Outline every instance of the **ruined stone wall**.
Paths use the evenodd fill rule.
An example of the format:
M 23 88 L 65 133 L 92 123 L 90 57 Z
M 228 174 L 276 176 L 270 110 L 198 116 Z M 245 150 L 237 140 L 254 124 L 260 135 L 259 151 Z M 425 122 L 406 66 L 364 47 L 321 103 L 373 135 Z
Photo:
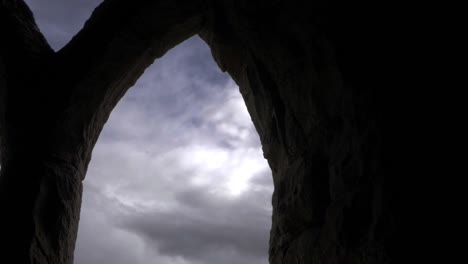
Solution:
M 272 227 L 270 241 L 270 264 L 347 263 L 385 263 L 393 258 L 387 243 L 392 232 L 392 215 L 384 191 L 384 173 L 382 169 L 380 118 L 378 110 L 377 87 L 365 81 L 372 65 L 368 64 L 367 37 L 372 34 L 365 26 L 365 12 L 357 5 L 336 5 L 331 1 L 316 2 L 293 0 L 289 1 L 239 0 L 201 1 L 178 0 L 166 1 L 106 1 L 95 11 L 83 30 L 61 51 L 54 53 L 43 39 L 23 1 L 0 1 L 2 43 L 0 57 L 0 129 L 2 165 L 0 184 L 0 210 L 10 217 L 0 218 L 1 256 L 17 257 L 17 263 L 72 264 L 81 200 L 81 186 L 94 144 L 113 107 L 152 62 L 178 43 L 197 33 L 207 42 L 220 68 L 228 72 L 237 83 L 261 139 L 264 155 L 272 169 L 274 183 Z
M 388 258 L 384 245 L 386 223 L 383 200 L 383 178 L 380 152 L 381 136 L 378 126 L 375 90 L 371 89 L 360 79 L 367 68 L 362 66 L 367 54 L 361 52 L 366 39 L 359 39 L 362 27 L 350 18 L 360 13 L 346 14 L 345 6 L 336 7 L 328 3 L 322 5 L 296 1 L 225 1 L 213 6 L 211 20 L 201 35 L 210 46 L 221 69 L 228 71 L 239 86 L 262 143 L 264 155 L 272 169 L 275 188 L 272 201 L 274 210 L 270 242 L 270 263 L 384 263 Z

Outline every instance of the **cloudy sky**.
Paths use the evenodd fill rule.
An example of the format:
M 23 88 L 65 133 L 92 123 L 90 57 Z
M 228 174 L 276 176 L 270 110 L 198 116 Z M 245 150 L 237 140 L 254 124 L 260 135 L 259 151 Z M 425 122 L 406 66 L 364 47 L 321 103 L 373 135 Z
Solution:
M 108 263 L 123 264 L 266 264 L 269 232 L 271 225 L 271 195 L 273 190 L 270 170 L 262 155 L 259 139 L 237 87 L 227 74 L 221 72 L 213 60 L 206 44 L 197 37 L 193 37 L 172 50 L 150 67 L 114 110 L 97 143 L 84 185 L 84 194 L 75 259 L 76 264 Z M 58 51 L 80 29 L 100 0 L 26 0 L 35 14 L 37 23 L 53 48 Z

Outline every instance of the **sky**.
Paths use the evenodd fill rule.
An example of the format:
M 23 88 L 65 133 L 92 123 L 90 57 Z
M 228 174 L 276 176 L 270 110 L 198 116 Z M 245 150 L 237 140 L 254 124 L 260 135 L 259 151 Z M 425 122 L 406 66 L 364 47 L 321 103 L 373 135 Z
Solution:
M 170 51 L 152 65 L 117 105 L 110 117 L 95 147 L 84 185 L 83 201 L 74 264 L 110 263 L 120 264 L 266 264 L 268 257 L 268 242 L 271 223 L 271 197 L 273 190 L 271 172 L 266 161 L 263 157 L 258 136 L 236 85 L 226 73 L 222 73 L 213 60 L 207 45 L 199 37 L 193 37 Z M 26 0 L 35 15 L 37 24 L 55 50 L 60 49 L 80 30 L 92 11 L 102 1 L 96 0 Z

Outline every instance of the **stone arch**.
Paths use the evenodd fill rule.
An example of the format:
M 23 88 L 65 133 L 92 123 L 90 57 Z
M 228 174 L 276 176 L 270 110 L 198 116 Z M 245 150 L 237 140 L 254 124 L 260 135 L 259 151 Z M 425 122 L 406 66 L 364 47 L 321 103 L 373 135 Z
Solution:
M 139 263 L 180 262 L 180 257 L 190 263 L 264 263 L 268 263 L 268 241 L 271 224 L 271 196 L 273 192 L 271 172 L 262 154 L 260 142 L 237 86 L 227 74 L 221 72 L 213 60 L 209 48 L 197 35 L 170 50 L 164 56 L 151 65 L 114 108 L 93 150 L 93 154 L 83 186 L 83 197 L 74 259 L 76 263 Z
M 82 186 L 93 147 L 105 122 L 116 103 L 150 64 L 168 50 L 194 34 L 199 34 L 210 47 L 213 55 L 221 70 L 227 71 L 239 86 L 263 146 L 263 151 L 273 172 L 274 183 L 272 228 L 270 242 L 270 263 L 380 263 L 389 258 L 383 242 L 387 235 L 381 166 L 380 161 L 380 135 L 377 121 L 374 91 L 361 86 L 358 78 L 361 73 L 352 66 L 358 50 L 353 45 L 359 26 L 344 12 L 329 4 L 300 1 L 208 1 L 204 0 L 142 1 L 106 0 L 95 10 L 83 29 L 60 51 L 54 53 L 38 30 L 30 11 L 21 0 L 0 2 L 0 31 L 7 39 L 1 43 L 0 72 L 0 127 L 1 149 L 0 208 L 10 213 L 0 220 L 4 255 L 17 259 L 19 263 L 71 263 L 79 218 Z

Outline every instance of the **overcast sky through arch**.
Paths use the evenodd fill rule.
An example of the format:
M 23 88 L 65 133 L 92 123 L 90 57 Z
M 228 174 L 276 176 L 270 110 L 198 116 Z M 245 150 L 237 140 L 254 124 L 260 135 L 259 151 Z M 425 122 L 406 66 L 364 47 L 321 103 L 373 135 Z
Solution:
M 270 170 L 262 155 L 258 136 L 254 128 L 237 87 L 227 74 L 222 73 L 214 62 L 206 44 L 197 37 L 193 37 L 172 50 L 150 67 L 115 108 L 97 143 L 84 185 L 83 202 L 74 264 L 112 263 L 120 264 L 268 264 L 268 240 L 271 223 L 271 195 L 273 190 Z M 55 50 L 61 49 L 80 29 L 100 0 L 27 0 L 41 30 Z

